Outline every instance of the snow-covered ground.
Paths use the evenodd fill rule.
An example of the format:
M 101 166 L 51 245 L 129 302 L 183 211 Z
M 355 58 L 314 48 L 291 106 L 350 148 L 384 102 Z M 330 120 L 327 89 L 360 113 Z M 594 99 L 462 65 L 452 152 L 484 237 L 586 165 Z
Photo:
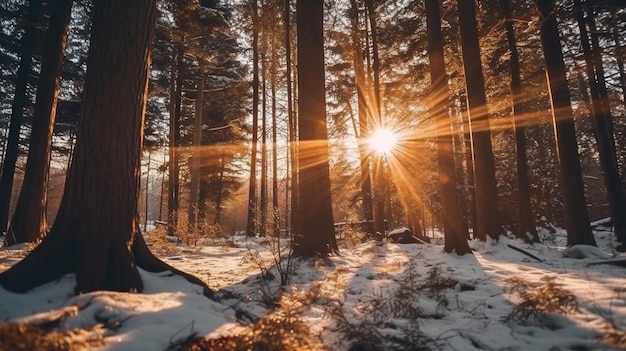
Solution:
M 201 289 L 176 276 L 141 272 L 146 287 L 143 294 L 102 292 L 73 296 L 74 277 L 70 275 L 24 294 L 14 294 L 0 288 L 0 321 L 25 322 L 48 318 L 51 314 L 64 315 L 61 327 L 86 329 L 104 336 L 104 345 L 95 348 L 102 350 L 163 350 L 194 333 L 212 338 L 236 333 L 244 328 L 250 317 L 262 317 L 270 311 L 269 301 L 280 293 L 287 297 L 306 293 L 309 302 L 297 308 L 298 315 L 307 322 L 313 335 L 329 350 L 348 350 L 355 341 L 340 331 L 350 327 L 373 331 L 387 350 L 408 349 L 402 340 L 423 344 L 430 349 L 453 350 L 619 350 L 620 346 L 610 342 L 621 338 L 621 347 L 626 347 L 626 268 L 607 264 L 588 265 L 615 256 L 613 234 L 607 231 L 596 231 L 599 248 L 577 247 L 575 252 L 565 255 L 565 233 L 558 229 L 555 234 L 544 233 L 545 243 L 530 246 L 520 241 L 504 237 L 498 242 L 470 242 L 475 255 L 458 256 L 444 253 L 441 238 L 434 238 L 430 244 L 378 244 L 374 241 L 342 248 L 340 254 L 326 259 L 295 261 L 288 286 L 281 287 L 271 247 L 266 240 L 237 237 L 200 248 L 180 248 L 179 253 L 162 258 L 175 267 L 198 276 L 219 292 L 220 302 L 214 302 L 201 295 Z M 511 289 L 516 283 L 509 278 L 518 278 L 532 285 L 526 292 L 551 280 L 567 294 L 574 295 L 577 308 L 567 313 L 549 314 L 542 320 L 510 320 L 511 312 L 524 301 Z M 2 250 L 0 254 L 0 272 L 21 258 L 20 250 Z M 513 249 L 509 244 L 539 257 L 541 262 Z M 547 296 L 552 293 L 545 290 L 539 294 Z

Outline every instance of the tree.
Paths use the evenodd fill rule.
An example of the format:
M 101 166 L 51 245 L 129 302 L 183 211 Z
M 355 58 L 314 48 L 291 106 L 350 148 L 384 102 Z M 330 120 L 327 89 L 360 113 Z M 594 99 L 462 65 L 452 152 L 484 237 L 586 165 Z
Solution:
M 305 257 L 309 257 L 317 254 L 326 255 L 338 249 L 334 233 L 334 227 L 331 201 L 328 140 L 326 126 L 323 21 L 323 2 L 314 0 L 297 0 L 296 7 L 297 43 L 298 105 L 299 141 L 298 145 L 299 185 L 299 227 L 296 231 L 295 252 Z
M 48 228 L 46 217 L 48 179 L 52 137 L 56 115 L 56 108 L 60 82 L 60 76 L 73 0 L 60 0 L 51 4 L 50 18 L 45 40 L 41 72 L 37 89 L 37 94 L 33 116 L 33 122 L 24 180 L 14 213 L 7 232 L 6 241 L 8 245 L 24 242 L 31 242 L 43 238 Z
M 457 189 L 457 180 L 454 163 L 453 142 L 451 131 L 451 119 L 448 113 L 447 101 L 449 96 L 445 68 L 443 38 L 441 28 L 439 4 L 439 0 L 426 0 L 425 4 L 427 19 L 427 35 L 431 80 L 431 107 L 430 112 L 437 122 L 436 133 L 438 163 L 439 167 L 439 182 L 441 201 L 443 226 L 445 238 L 444 250 L 449 253 L 453 251 L 460 255 L 472 252 L 467 241 L 468 233 L 459 207 Z
M 540 31 L 541 41 L 546 67 L 547 80 L 549 88 L 554 129 L 560 168 L 560 184 L 563 191 L 567 236 L 567 245 L 585 244 L 596 245 L 590 226 L 586 205 L 583 182 L 573 117 L 572 116 L 571 99 L 567 84 L 566 71 L 562 53 L 557 23 L 555 15 L 555 0 L 536 0 L 535 4 L 540 15 L 541 24 Z
M 70 167 L 60 210 L 52 229 L 40 244 L 25 258 L 0 275 L 0 283 L 6 290 L 22 292 L 70 273 L 76 274 L 76 294 L 100 290 L 129 291 L 142 291 L 143 284 L 137 267 L 153 272 L 171 270 L 204 287 L 206 296 L 211 294 L 210 289 L 198 279 L 174 269 L 151 254 L 140 233 L 137 209 L 139 190 L 139 171 L 150 59 L 150 50 L 156 5 L 156 0 L 131 1 L 119 0 L 102 0 L 94 2 L 91 37 L 83 101 L 81 109 L 75 154 Z M 102 133 L 109 129 L 116 133 Z
M 574 4 L 577 15 L 577 20 L 581 38 L 581 42 L 586 64 L 585 66 L 591 94 L 591 111 L 598 148 L 601 167 L 610 208 L 611 217 L 616 237 L 622 243 L 626 243 L 626 197 L 624 193 L 618 168 L 613 131 L 613 123 L 602 60 L 602 53 L 598 42 L 593 14 L 590 7 L 587 20 L 580 0 L 575 0 Z M 591 34 L 587 29 L 589 25 Z
M 252 49 L 253 73 L 252 87 L 253 89 L 252 112 L 253 117 L 251 150 L 250 173 L 248 199 L 247 224 L 246 231 L 247 236 L 252 237 L 256 236 L 256 212 L 257 204 L 256 199 L 257 185 L 256 187 L 257 180 L 256 175 L 258 139 L 258 116 L 259 94 L 259 61 L 258 38 L 258 9 L 257 0 L 252 0 L 253 36 Z
M 0 232 L 6 232 L 9 215 L 9 211 L 13 185 L 13 181 L 15 170 L 15 165 L 18 155 L 18 149 L 22 119 L 27 97 L 27 88 L 31 71 L 33 53 L 36 45 L 37 31 L 37 25 L 40 20 L 42 5 L 42 0 L 30 0 L 26 17 L 26 27 L 22 39 L 21 46 L 20 61 L 15 82 L 13 101 L 11 108 L 11 115 L 9 132 L 0 179 Z
M 365 71 L 363 65 L 363 56 L 361 38 L 359 34 L 359 11 L 356 0 L 351 0 L 351 32 L 353 52 L 353 60 L 355 81 L 357 92 L 358 120 L 358 133 L 360 141 L 358 146 L 359 148 L 361 179 L 361 195 L 363 206 L 363 214 L 366 221 L 366 228 L 369 233 L 374 233 L 373 220 L 372 191 L 370 161 L 365 141 L 369 134 L 369 129 L 366 82 L 365 77 Z
M 477 27 L 475 6 L 473 1 L 457 0 L 459 18 L 465 80 L 468 108 L 468 116 L 471 136 L 474 165 L 474 174 L 476 210 L 476 216 L 477 222 L 474 227 L 474 235 L 480 239 L 485 240 L 487 235 L 494 239 L 498 238 L 500 234 L 500 229 L 498 221 L 498 211 L 494 156 L 493 154 L 491 136 L 484 81 L 482 69 Z
M 522 118 L 522 88 L 520 74 L 520 64 L 512 18 L 510 12 L 510 0 L 500 0 L 500 7 L 504 14 L 504 24 L 506 32 L 508 48 L 510 53 L 511 93 L 513 108 L 513 125 L 515 136 L 515 145 L 517 176 L 518 197 L 517 206 L 518 204 L 516 235 L 528 243 L 536 242 L 540 242 L 536 227 L 531 205 L 531 196 L 528 169 L 528 160 L 526 148 L 526 139 L 525 132 L 526 128 L 521 124 Z

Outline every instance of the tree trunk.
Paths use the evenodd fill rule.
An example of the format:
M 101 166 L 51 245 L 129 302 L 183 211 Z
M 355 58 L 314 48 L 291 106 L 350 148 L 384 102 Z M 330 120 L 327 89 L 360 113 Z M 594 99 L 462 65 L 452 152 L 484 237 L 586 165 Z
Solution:
M 504 13 L 508 47 L 510 54 L 511 88 L 511 94 L 513 105 L 513 123 L 515 139 L 516 164 L 517 168 L 518 205 L 516 235 L 527 243 L 540 242 L 531 205 L 530 180 L 529 180 L 525 130 L 527 129 L 520 123 L 523 121 L 522 104 L 522 89 L 520 75 L 520 66 L 519 57 L 513 25 L 513 21 L 510 16 L 510 0 L 500 0 L 500 6 Z
M 591 110 L 596 140 L 598 145 L 600 162 L 608 199 L 612 221 L 616 237 L 619 242 L 625 243 L 626 235 L 626 197 L 624 193 L 618 168 L 613 131 L 613 118 L 610 111 L 609 100 L 602 64 L 602 53 L 598 43 L 597 36 L 593 34 L 595 30 L 595 22 L 593 18 L 593 12 L 589 9 L 587 22 L 580 0 L 574 0 L 574 4 L 577 14 L 577 20 L 581 38 L 581 42 L 586 63 L 586 73 L 588 78 L 591 95 Z M 591 32 L 590 39 L 586 24 L 588 24 Z
M 168 166 L 169 170 L 168 189 L 168 235 L 175 236 L 178 229 L 179 189 L 179 157 L 180 119 L 182 76 L 181 71 L 182 51 L 175 46 L 173 50 L 171 73 L 170 103 L 169 158 Z
M 37 43 L 37 25 L 41 19 L 42 0 L 30 0 L 28 10 L 26 17 L 26 23 L 23 36 L 21 42 L 21 50 L 20 61 L 15 83 L 14 95 L 11 110 L 10 124 L 0 180 L 0 234 L 6 231 L 9 217 L 10 205 L 12 195 L 15 166 L 17 160 L 21 126 L 27 98 L 27 89 L 32 63 L 32 57 L 34 49 Z
M 329 155 L 326 120 L 323 24 L 323 1 L 297 0 L 298 91 L 299 101 L 298 108 L 300 137 L 298 146 L 299 170 L 300 177 L 299 186 L 300 201 L 299 206 L 300 231 L 297 233 L 294 252 L 306 257 L 318 254 L 325 255 L 338 250 L 334 230 L 330 185 Z
M 203 107 L 204 81 L 204 77 L 199 77 L 197 81 L 196 103 L 195 110 L 194 125 L 193 144 L 191 162 L 190 196 L 188 217 L 189 231 L 193 233 L 198 233 L 198 198 L 200 183 L 200 160 L 202 153 L 201 145 L 202 129 Z
M 296 129 L 297 125 L 293 111 L 292 75 L 291 40 L 290 0 L 285 0 L 284 16 L 285 36 L 285 43 L 287 91 L 287 106 L 289 137 L 289 148 L 291 156 L 291 162 L 290 166 L 291 170 L 291 226 L 292 230 L 298 227 L 297 223 L 298 203 L 298 176 L 296 137 Z
M 261 108 L 261 119 L 262 124 L 261 131 L 261 164 L 260 207 L 260 236 L 267 236 L 267 218 L 268 190 L 267 188 L 268 184 L 267 135 L 267 107 L 266 84 L 266 64 L 265 53 L 261 52 L 261 95 L 262 99 Z
M 51 4 L 49 25 L 46 33 L 41 70 L 34 111 L 28 156 L 22 187 L 12 219 L 7 232 L 6 241 L 7 245 L 12 245 L 23 242 L 33 242 L 44 237 L 48 228 L 46 215 L 47 201 L 47 193 L 52 136 L 56 115 L 56 107 L 60 83 L 60 76 L 67 39 L 67 33 L 72 7 L 72 0 L 59 0 Z
M 137 266 L 152 272 L 173 269 L 152 255 L 147 248 L 139 231 L 137 205 L 139 193 L 140 163 L 150 57 L 150 46 L 156 8 L 156 0 L 131 1 L 121 0 L 102 0 L 94 2 L 91 38 L 75 154 L 68 176 L 60 210 L 54 225 L 49 234 L 27 257 L 0 275 L 0 284 L 9 291 L 23 292 L 56 279 L 67 273 L 76 273 L 76 294 L 99 290 L 132 291 L 142 292 L 143 286 Z M 207 295 L 211 294 L 210 288 L 196 278 L 185 275 L 187 279 L 203 286 Z M 102 133 L 103 130 L 112 130 L 116 133 Z
M 552 108 L 552 112 L 560 169 L 560 182 L 563 193 L 567 235 L 567 245 L 585 244 L 596 245 L 590 226 L 586 205 L 582 176 L 571 105 L 571 101 L 566 78 L 566 71 L 561 48 L 557 23 L 554 11 L 554 0 L 536 0 L 536 5 L 541 17 L 540 35 L 546 66 L 546 70 Z
M 453 141 L 451 133 L 451 119 L 448 113 L 447 101 L 450 94 L 447 82 L 445 69 L 443 35 L 441 29 L 439 0 L 425 0 L 427 27 L 427 42 L 429 57 L 429 65 L 431 78 L 430 113 L 436 122 L 436 137 L 439 179 L 439 188 L 441 199 L 442 219 L 445 239 L 444 250 L 448 253 L 455 251 L 459 256 L 471 252 L 467 239 L 468 235 L 467 228 L 464 224 L 458 202 L 457 186 L 457 179 L 455 169 L 453 149 Z
M 258 133 L 258 116 L 259 94 L 259 70 L 258 63 L 259 59 L 258 40 L 258 15 L 257 0 L 252 0 L 253 22 L 253 41 L 252 45 L 253 59 L 252 86 L 253 90 L 252 97 L 252 135 L 251 150 L 250 173 L 248 199 L 248 204 L 246 234 L 249 238 L 257 235 L 256 226 L 256 207 L 257 203 L 256 198 L 256 171 L 257 155 Z
M 278 202 L 278 187 L 277 138 L 277 122 L 276 79 L 277 62 L 275 33 L 272 30 L 271 37 L 271 60 L 270 69 L 271 91 L 270 90 L 272 109 L 271 107 L 272 129 L 272 212 L 271 216 L 272 220 L 272 232 L 275 237 L 278 237 L 280 230 L 280 220 Z
M 368 101 L 370 105 L 366 107 L 372 116 L 373 122 L 373 129 L 380 129 L 384 128 L 384 123 L 382 115 L 380 84 L 380 68 L 377 27 L 376 18 L 373 0 L 365 0 L 366 11 L 371 35 L 372 50 L 371 77 L 373 77 L 373 84 L 371 84 L 372 89 L 368 90 L 369 94 Z M 375 223 L 375 230 L 384 235 L 386 230 L 385 218 L 384 163 L 383 157 L 373 159 L 373 215 Z
M 497 183 L 495 176 L 495 162 L 492 147 L 490 127 L 482 69 L 475 8 L 474 1 L 458 0 L 458 7 L 466 87 L 468 110 L 468 115 L 473 151 L 476 212 L 477 222 L 474 229 L 474 235 L 484 241 L 487 235 L 494 239 L 498 239 L 501 230 L 498 222 Z
M 368 108 L 366 95 L 367 91 L 363 61 L 363 53 L 361 47 L 361 42 L 358 25 L 359 13 L 356 0 L 351 0 L 352 16 L 351 21 L 352 43 L 354 55 L 353 63 L 354 67 L 355 81 L 357 89 L 358 113 L 359 127 L 358 132 L 361 179 L 361 195 L 363 206 L 364 219 L 366 220 L 366 229 L 368 233 L 374 234 L 375 230 L 373 221 L 372 192 L 371 176 L 369 154 L 367 148 L 367 139 L 369 136 Z

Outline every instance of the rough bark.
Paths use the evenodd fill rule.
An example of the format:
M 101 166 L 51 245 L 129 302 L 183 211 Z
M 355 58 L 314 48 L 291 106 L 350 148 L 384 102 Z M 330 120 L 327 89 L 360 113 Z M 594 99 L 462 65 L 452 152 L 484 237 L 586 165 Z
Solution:
M 322 1 L 297 0 L 297 11 L 298 85 L 299 142 L 298 146 L 299 170 L 299 192 L 300 196 L 299 211 L 300 230 L 296 234 L 295 253 L 307 257 L 317 254 L 326 255 L 338 249 L 335 237 L 331 201 L 328 140 L 326 121 L 323 25 L 323 5 Z

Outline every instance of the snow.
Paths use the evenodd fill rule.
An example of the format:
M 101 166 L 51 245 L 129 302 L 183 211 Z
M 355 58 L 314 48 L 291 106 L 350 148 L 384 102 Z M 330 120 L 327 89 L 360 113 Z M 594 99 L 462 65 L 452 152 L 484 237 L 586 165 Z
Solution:
M 334 311 L 341 309 L 350 322 L 355 322 L 368 318 L 378 324 L 380 334 L 402 336 L 403 330 L 417 329 L 433 342 L 430 347 L 445 350 L 620 350 L 605 341 L 611 322 L 620 333 L 626 332 L 626 267 L 595 263 L 617 256 L 612 250 L 614 235 L 606 229 L 595 231 L 599 247 L 579 246 L 565 249 L 565 232 L 559 228 L 556 233 L 541 233 L 545 243 L 532 246 L 520 240 L 503 237 L 497 242 L 472 241 L 473 255 L 444 254 L 442 238 L 433 238 L 429 244 L 401 244 L 369 242 L 341 248 L 341 254 L 327 259 L 295 260 L 288 287 L 281 287 L 279 279 L 270 280 L 264 272 L 269 271 L 278 278 L 271 246 L 266 239 L 237 236 L 196 249 L 181 246 L 178 254 L 162 258 L 167 262 L 208 282 L 211 287 L 221 291 L 219 303 L 203 297 L 201 288 L 167 272 L 156 274 L 140 271 L 145 285 L 144 293 L 97 292 L 73 296 L 74 276 L 69 275 L 23 294 L 15 294 L 0 288 L 0 321 L 31 322 L 57 315 L 65 315 L 61 328 L 80 328 L 102 330 L 105 344 L 98 350 L 165 350 L 176 341 L 195 333 L 200 336 L 215 337 L 234 333 L 245 326 L 236 319 L 237 311 L 245 311 L 259 318 L 271 311 L 265 301 L 279 293 L 295 295 L 302 292 L 317 291 L 310 305 L 302 309 L 300 315 L 329 350 L 349 350 L 349 340 L 338 332 Z M 578 304 L 577 310 L 566 314 L 549 314 L 549 323 L 504 321 L 521 299 L 511 288 L 512 276 L 537 286 L 545 282 L 546 277 L 553 277 L 560 286 L 574 295 Z M 394 296 L 402 300 L 404 312 L 419 311 L 419 315 L 408 318 L 404 315 L 385 315 L 376 303 Z M 23 255 L 23 247 L 0 250 L 0 271 L 7 269 Z M 443 284 L 437 288 L 427 288 L 434 274 Z M 509 245 L 522 249 L 542 259 L 538 261 L 513 249 Z

